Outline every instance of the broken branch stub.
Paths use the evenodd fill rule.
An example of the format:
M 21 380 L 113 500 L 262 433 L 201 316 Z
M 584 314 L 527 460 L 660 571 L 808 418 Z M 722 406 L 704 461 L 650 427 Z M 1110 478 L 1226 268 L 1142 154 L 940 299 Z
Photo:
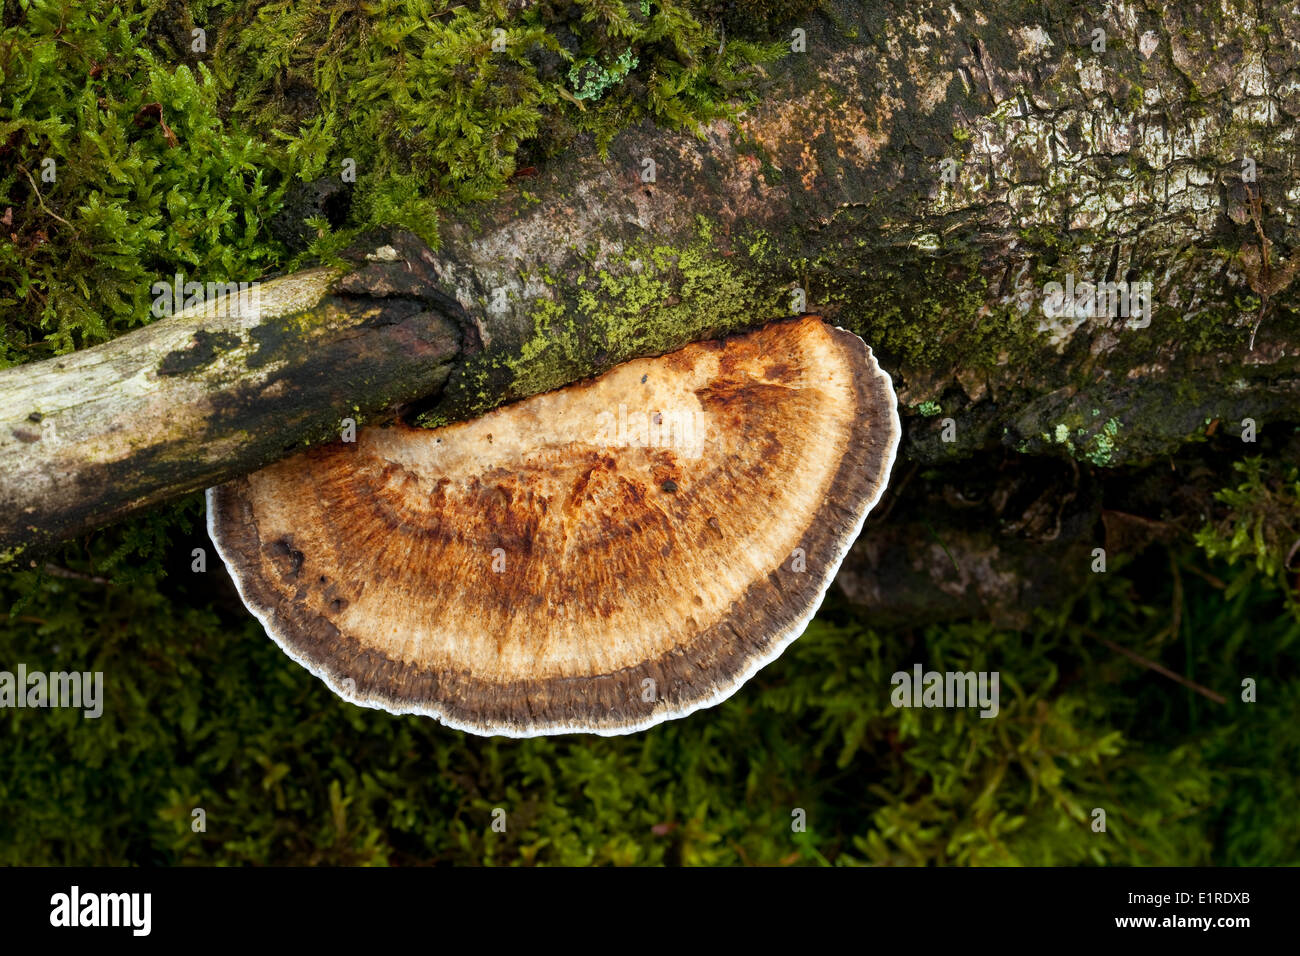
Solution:
M 35 564 L 34 553 L 99 526 L 263 466 L 305 442 L 336 437 L 342 418 L 388 414 L 395 406 L 439 392 L 455 363 L 479 349 L 478 331 L 457 302 L 441 292 L 429 249 L 408 233 L 374 235 L 343 254 L 340 267 L 320 267 L 250 285 L 185 283 L 180 276 L 155 285 L 179 311 L 105 344 L 52 359 L 0 371 L 0 564 Z
M 209 530 L 246 603 L 281 647 L 345 698 L 392 712 L 424 714 L 474 734 L 524 736 L 570 732 L 627 733 L 719 703 L 801 634 L 888 479 L 901 431 L 892 384 L 861 339 L 811 316 L 619 366 L 594 380 L 526 399 L 472 421 L 432 430 L 405 427 L 365 428 L 354 443 L 318 447 L 209 491 Z

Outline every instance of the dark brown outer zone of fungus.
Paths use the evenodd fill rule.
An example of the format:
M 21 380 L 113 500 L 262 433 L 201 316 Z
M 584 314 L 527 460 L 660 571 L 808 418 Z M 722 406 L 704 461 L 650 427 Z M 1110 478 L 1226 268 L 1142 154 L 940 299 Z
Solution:
M 888 478 L 901 432 L 892 385 L 860 338 L 809 316 L 619 366 L 599 378 L 506 406 L 473 421 L 438 429 L 364 428 L 354 442 L 318 447 L 209 491 L 209 532 L 248 606 L 283 649 L 349 701 L 394 712 L 426 714 L 455 728 L 485 734 L 628 733 L 724 700 L 803 632 Z M 669 421 L 657 432 L 617 426 L 642 412 L 641 423 Z

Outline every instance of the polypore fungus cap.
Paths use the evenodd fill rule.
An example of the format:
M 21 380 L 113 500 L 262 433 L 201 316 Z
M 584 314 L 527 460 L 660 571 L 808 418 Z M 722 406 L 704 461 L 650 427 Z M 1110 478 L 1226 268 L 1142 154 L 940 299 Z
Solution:
M 523 736 L 569 732 L 627 733 L 719 703 L 801 634 L 888 479 L 901 431 L 891 382 L 859 337 L 807 317 L 618 366 L 595 380 L 520 401 L 472 421 L 432 430 L 402 427 L 360 429 L 354 442 L 312 448 L 264 470 L 209 490 L 209 531 L 246 604 L 285 651 L 349 700 L 395 713 L 420 713 L 472 733 Z

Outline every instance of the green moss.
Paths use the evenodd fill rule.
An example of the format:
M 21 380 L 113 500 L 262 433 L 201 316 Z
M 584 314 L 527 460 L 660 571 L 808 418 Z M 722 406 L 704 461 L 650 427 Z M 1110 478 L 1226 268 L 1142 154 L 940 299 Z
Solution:
M 672 128 L 690 128 L 733 112 L 752 84 L 752 67 L 783 52 L 774 44 L 761 45 L 739 38 L 720 44 L 720 24 L 702 22 L 690 3 L 668 0 L 636 10 L 617 0 L 584 0 L 532 5 L 434 3 L 436 10 L 413 0 L 383 0 L 362 11 L 344 0 L 305 3 L 284 0 L 258 7 L 255 28 L 242 31 L 234 59 L 244 66 L 238 76 L 239 106 L 264 124 L 279 124 L 304 106 L 286 100 L 285 89 L 296 84 L 316 90 L 320 103 L 311 127 L 319 142 L 303 150 L 321 170 L 327 166 L 320 147 L 355 158 L 372 179 L 357 182 L 363 194 L 378 187 L 395 171 L 436 176 L 443 191 L 457 201 L 487 198 L 506 186 L 525 142 L 533 155 L 566 147 L 578 134 L 590 133 L 604 146 L 618 130 L 647 117 Z M 292 143 L 307 143 L 294 124 L 282 130 Z
M 1259 457 L 1252 457 L 1232 464 L 1242 478 L 1238 484 L 1221 489 L 1215 496 L 1220 511 L 1196 534 L 1196 541 L 1209 557 L 1244 565 L 1246 575 L 1260 575 L 1270 587 L 1280 589 L 1293 609 L 1300 614 L 1300 594 L 1292 579 L 1300 565 L 1300 467 Z
M 0 212 L 12 208 L 11 240 L 0 246 L 0 305 L 8 315 L 0 342 L 0 368 L 99 343 L 149 319 L 149 285 L 180 270 L 202 281 L 244 281 L 337 253 L 359 230 L 378 225 L 405 226 L 436 245 L 439 208 L 490 198 L 508 187 L 524 153 L 533 161 L 563 149 L 585 133 L 606 145 L 619 130 L 647 118 L 679 130 L 734 114 L 753 98 L 758 65 L 787 52 L 783 45 L 722 36 L 722 23 L 682 0 L 664 0 L 641 11 L 607 0 L 520 5 L 384 0 L 362 7 L 345 0 L 241 0 L 183 5 L 179 14 L 154 15 L 158 7 L 92 0 L 73 6 L 40 3 L 7 8 L 0 46 L 0 145 L 10 152 L 0 173 Z M 349 216 L 344 222 L 312 221 L 316 236 L 305 256 L 285 248 L 269 229 L 291 182 L 339 176 L 347 159 L 356 164 Z M 575 95 L 564 87 L 567 68 L 582 64 L 608 64 L 601 73 L 578 69 L 584 87 Z M 200 55 L 189 48 L 191 27 L 208 29 L 208 50 Z M 44 181 L 48 160 L 57 179 Z
M 770 235 L 762 231 L 755 231 L 747 236 L 745 241 L 748 254 L 751 260 L 755 263 L 761 265 L 767 262 L 774 256 L 774 244 Z
M 731 33 L 746 31 L 769 35 L 778 35 L 784 27 L 804 23 L 816 11 L 820 0 L 731 0 L 727 4 L 727 22 Z
M 10 152 L 0 173 L 0 210 L 11 210 L 0 254 L 0 304 L 7 314 L 0 340 L 0 367 L 38 359 L 99 343 L 150 319 L 151 283 L 180 272 L 199 281 L 251 281 L 277 264 L 278 245 L 264 234 L 263 225 L 278 206 L 284 162 L 282 154 L 224 117 L 217 78 L 206 64 L 179 65 L 157 56 L 148 45 L 149 13 L 93 1 L 78 5 L 39 4 L 6 10 L 6 26 L 0 44 L 0 140 Z
M 21 557 L 27 550 L 27 545 L 17 545 L 17 546 L 0 551 L 0 571 L 4 571 L 16 565 Z
M 663 353 L 704 337 L 715 336 L 782 315 L 785 310 L 780 292 L 757 280 L 748 265 L 720 254 L 712 240 L 712 226 L 700 219 L 695 240 L 683 248 L 643 242 L 578 278 L 579 291 L 573 299 L 538 298 L 531 307 L 532 332 L 513 354 L 499 360 L 510 377 L 508 396 L 521 397 L 556 388 L 632 357 Z M 444 424 L 442 416 L 429 415 L 419 421 L 425 426 Z M 484 381 L 490 372 L 482 367 L 472 372 Z M 484 393 L 484 398 L 499 402 L 504 395 Z
M 923 864 L 1281 865 L 1292 861 L 1300 832 L 1300 794 L 1275 782 L 1290 778 L 1300 758 L 1300 625 L 1254 577 L 1227 599 L 1198 576 L 1174 593 L 1164 552 L 1141 567 L 1118 562 L 1078 600 L 1020 632 L 968 621 L 891 633 L 824 617 L 728 703 L 626 738 L 482 739 L 446 730 L 432 721 L 357 708 L 337 698 L 272 644 L 252 617 L 213 604 L 214 556 L 197 526 L 202 502 L 197 498 L 67 547 L 52 560 L 83 579 L 24 572 L 0 580 L 0 600 L 26 604 L 0 627 L 0 658 L 43 670 L 104 669 L 105 715 L 89 721 L 69 710 L 0 710 L 0 730 L 12 745 L 0 752 L 0 864 L 788 865 Z M 962 712 L 891 707 L 890 675 L 917 662 L 941 670 L 998 670 L 1003 676 L 1000 718 L 986 721 Z M 1279 673 L 1261 702 L 1195 710 L 1168 681 L 1105 650 L 1096 635 L 1124 644 L 1214 689 L 1231 690 L 1245 673 Z M 1181 642 L 1159 638 L 1172 599 L 1183 602 L 1183 626 L 1196 638 L 1185 666 Z M 1243 567 L 1218 562 L 1209 571 L 1235 584 Z M 191 571 L 191 548 L 207 546 L 208 572 Z M 1093 807 L 1108 811 L 1105 835 L 1089 827 Z M 806 832 L 791 831 L 794 810 L 806 813 Z M 506 811 L 506 832 L 491 828 L 496 807 Z M 191 829 L 194 808 L 206 811 L 206 829 Z

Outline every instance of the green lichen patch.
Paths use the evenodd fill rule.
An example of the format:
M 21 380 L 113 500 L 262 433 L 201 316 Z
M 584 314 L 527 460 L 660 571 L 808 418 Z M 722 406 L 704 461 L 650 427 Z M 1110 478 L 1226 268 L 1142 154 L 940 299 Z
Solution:
M 769 275 L 761 275 L 743 253 L 727 256 L 718 250 L 710 223 L 699 220 L 695 239 L 681 247 L 639 242 L 597 268 L 593 256 L 587 259 L 587 270 L 576 277 L 569 295 L 538 298 L 531 306 L 532 331 L 521 343 L 503 352 L 487 352 L 471 361 L 445 402 L 417 419 L 422 426 L 437 427 L 456 417 L 479 413 L 501 402 L 543 392 L 598 373 L 630 358 L 661 354 L 700 339 L 719 336 L 790 314 L 786 289 Z
M 1011 308 L 988 308 L 988 282 L 970 256 L 959 252 L 929 255 L 910 250 L 899 253 L 892 262 L 882 262 L 878 249 L 863 258 L 861 271 L 854 269 L 853 256 L 837 250 L 840 260 L 833 265 L 814 260 L 807 265 L 815 287 L 809 293 L 836 306 L 840 319 L 867 341 L 889 364 L 907 369 L 961 368 L 973 371 L 990 370 L 1024 360 L 1041 349 L 1042 340 L 1033 317 Z
M 1111 418 L 1098 426 L 1094 423 L 1076 425 L 1072 430 L 1070 425 L 1062 422 L 1056 424 L 1050 433 L 1041 433 L 1039 437 L 1043 445 L 1061 446 L 1069 455 L 1099 467 L 1107 467 L 1115 463 L 1116 441 L 1120 427 L 1119 419 Z M 1016 446 L 1018 451 L 1029 452 L 1033 446 L 1028 442 L 1022 441 Z
M 623 52 L 611 66 L 607 68 L 594 59 L 587 59 L 574 63 L 569 73 L 569 80 L 573 88 L 574 98 L 578 100 L 597 100 L 610 89 L 618 85 L 638 65 L 638 60 L 630 48 Z
M 659 244 L 632 249 L 600 271 L 577 294 L 572 313 L 561 320 L 558 302 L 540 302 L 534 314 L 534 335 L 521 349 L 519 358 L 508 360 L 518 393 L 531 393 L 562 384 L 577 362 L 608 366 L 636 355 L 648 355 L 674 348 L 705 335 L 725 334 L 740 327 L 781 316 L 783 305 L 778 294 L 761 292 L 750 275 L 714 250 L 706 228 L 696 242 L 682 249 Z

